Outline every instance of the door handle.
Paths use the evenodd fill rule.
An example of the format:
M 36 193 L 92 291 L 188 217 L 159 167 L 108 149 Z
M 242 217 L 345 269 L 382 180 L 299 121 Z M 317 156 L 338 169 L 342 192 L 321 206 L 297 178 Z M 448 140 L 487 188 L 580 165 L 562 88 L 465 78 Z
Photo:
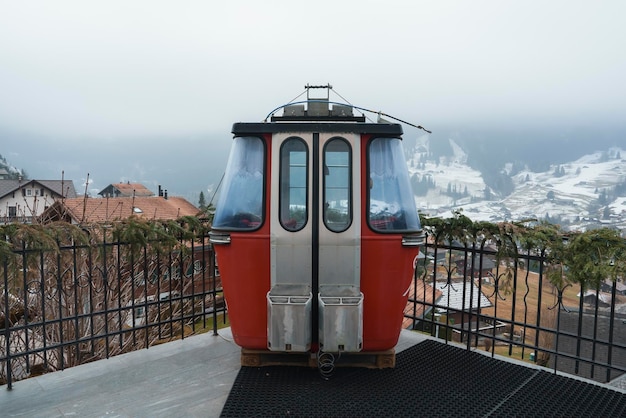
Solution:
M 224 232 L 214 231 L 210 231 L 209 234 L 209 239 L 210 243 L 220 245 L 227 245 L 231 243 L 231 240 L 230 233 Z
M 419 233 L 408 235 L 403 235 L 402 238 L 402 246 L 409 247 L 417 247 L 423 245 L 425 242 L 425 236 L 423 232 L 419 232 Z

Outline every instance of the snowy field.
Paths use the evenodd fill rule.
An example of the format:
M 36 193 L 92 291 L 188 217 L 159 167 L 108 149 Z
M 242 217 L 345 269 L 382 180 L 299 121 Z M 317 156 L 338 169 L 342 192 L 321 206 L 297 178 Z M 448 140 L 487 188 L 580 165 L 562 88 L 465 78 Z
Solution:
M 433 179 L 437 187 L 428 191 L 427 196 L 416 196 L 416 201 L 419 211 L 429 216 L 452 217 L 453 211 L 461 209 L 466 216 L 476 221 L 518 221 L 526 219 L 545 219 L 570 224 L 570 229 L 582 230 L 593 227 L 611 225 L 626 230 L 626 196 L 616 196 L 601 204 L 601 194 L 612 191 L 615 186 L 626 181 L 626 150 L 621 148 L 612 148 L 607 151 L 586 155 L 574 161 L 552 167 L 546 172 L 521 171 L 513 177 L 514 190 L 508 197 L 500 198 L 494 193 L 494 198 L 488 201 L 484 200 L 486 186 L 480 173 L 465 164 L 466 156 L 460 148 L 451 141 L 455 156 L 438 162 L 428 161 L 421 167 L 417 164 L 424 154 L 419 152 L 409 156 L 409 167 L 410 175 L 429 176 Z M 455 200 L 445 194 L 449 184 L 453 184 L 457 191 L 467 190 L 470 197 Z M 606 219 L 605 206 L 610 209 L 610 216 Z M 560 176 L 554 176 L 558 169 Z

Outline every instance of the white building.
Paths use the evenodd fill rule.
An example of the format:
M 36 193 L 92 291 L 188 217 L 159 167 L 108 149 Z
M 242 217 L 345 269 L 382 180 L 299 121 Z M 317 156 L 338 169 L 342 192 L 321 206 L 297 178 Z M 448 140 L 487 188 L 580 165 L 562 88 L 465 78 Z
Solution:
M 0 224 L 14 222 L 30 223 L 33 219 L 39 215 L 56 201 L 63 198 L 76 198 L 76 192 L 72 180 L 14 180 L 0 179 Z

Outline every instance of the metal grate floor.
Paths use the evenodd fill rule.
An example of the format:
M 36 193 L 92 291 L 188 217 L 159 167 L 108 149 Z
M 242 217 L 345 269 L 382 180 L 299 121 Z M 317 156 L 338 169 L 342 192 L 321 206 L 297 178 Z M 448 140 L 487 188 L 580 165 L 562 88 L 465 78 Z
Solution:
M 356 416 L 360 417 L 469 416 L 513 417 L 552 416 L 618 417 L 626 415 L 626 394 L 603 386 L 507 362 L 431 340 L 427 340 L 397 354 L 395 369 L 336 368 L 328 380 L 323 379 L 317 369 L 290 366 L 246 367 L 241 368 L 222 411 L 221 417 L 287 416 L 296 417 L 337 417 Z

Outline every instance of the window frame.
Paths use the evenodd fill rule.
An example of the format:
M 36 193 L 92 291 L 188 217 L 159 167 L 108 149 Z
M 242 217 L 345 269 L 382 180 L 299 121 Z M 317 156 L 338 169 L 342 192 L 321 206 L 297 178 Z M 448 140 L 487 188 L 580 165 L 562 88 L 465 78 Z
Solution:
M 263 137 L 256 135 L 244 135 L 240 136 L 236 136 L 232 141 L 243 140 L 255 140 L 259 141 L 262 148 L 262 153 L 261 157 L 262 161 L 261 174 L 261 206 L 260 221 L 251 227 L 234 226 L 229 224 L 222 225 L 216 224 L 216 220 L 219 220 L 220 211 L 225 210 L 222 206 L 223 206 L 225 202 L 228 203 L 227 197 L 222 197 L 221 193 L 219 200 L 218 200 L 213 222 L 212 229 L 219 231 L 246 232 L 252 232 L 257 231 L 262 228 L 265 223 L 267 216 L 266 212 L 267 198 L 266 194 L 267 184 L 267 146 L 266 141 Z M 229 164 L 234 157 L 232 148 L 226 168 L 228 175 L 229 168 Z M 229 183 L 227 187 L 231 187 Z
M 347 231 L 353 223 L 354 217 L 354 201 L 353 197 L 354 193 L 353 180 L 353 148 L 349 141 L 345 138 L 339 136 L 335 136 L 327 140 L 324 144 L 322 151 L 322 155 L 321 162 L 324 168 L 324 173 L 322 183 L 322 220 L 325 227 L 330 231 L 336 233 L 341 233 Z M 345 144 L 347 152 L 348 158 L 346 169 L 347 171 L 347 221 L 342 228 L 334 228 L 330 226 L 328 219 L 329 207 L 327 207 L 327 192 L 329 189 L 327 186 L 327 175 L 330 175 L 330 168 L 327 164 L 327 150 L 330 145 L 338 142 Z M 329 173 L 325 174 L 328 169 Z
M 310 153 L 309 146 L 303 138 L 296 136 L 291 136 L 282 141 L 279 151 L 279 168 L 278 179 L 279 185 L 278 208 L 278 217 L 281 227 L 287 231 L 292 232 L 297 232 L 305 228 L 308 223 L 310 210 L 309 194 L 310 192 L 309 178 L 310 164 Z M 291 192 L 287 198 L 285 196 L 287 190 L 291 191 L 294 187 L 291 186 L 291 168 L 298 166 L 294 164 L 290 164 L 286 157 L 285 151 L 291 143 L 300 143 L 304 148 L 305 159 L 304 164 L 305 175 L 304 184 L 304 193 L 305 197 L 304 208 L 304 219 L 303 224 L 292 227 L 289 223 L 293 218 L 286 218 L 283 216 L 285 202 L 287 205 L 287 211 L 290 211 L 291 200 L 284 200 L 291 198 Z
M 405 168 L 408 183 L 406 193 L 410 193 L 410 198 L 412 202 L 412 208 L 408 208 L 409 205 L 402 204 L 407 202 L 403 199 L 398 203 L 401 211 L 405 211 L 408 209 L 415 209 L 415 214 L 416 228 L 409 227 L 409 220 L 405 213 L 404 218 L 408 225 L 404 228 L 382 228 L 377 226 L 372 219 L 372 188 L 375 187 L 372 172 L 372 146 L 379 140 L 383 140 L 390 141 L 395 140 L 399 141 L 401 148 L 402 138 L 394 136 L 375 136 L 370 138 L 367 144 L 366 155 L 367 166 L 366 171 L 366 177 L 369 183 L 366 188 L 366 198 L 364 203 L 365 209 L 366 221 L 369 229 L 377 233 L 386 234 L 399 234 L 416 233 L 422 231 L 418 212 L 415 204 L 413 191 L 410 185 L 409 169 Z M 394 220 L 392 216 L 388 219 L 382 218 L 379 222 L 386 225 L 393 224 Z M 406 160 L 403 155 L 402 163 L 406 164 Z M 393 173 L 396 174 L 404 173 L 404 170 Z M 396 176 L 399 182 L 403 180 Z M 397 164 L 391 164 L 394 168 Z M 402 186 L 398 182 L 396 186 Z M 398 191 L 403 192 L 402 187 Z M 400 192 L 398 197 L 403 196 Z M 393 157 L 393 154 L 388 155 Z

